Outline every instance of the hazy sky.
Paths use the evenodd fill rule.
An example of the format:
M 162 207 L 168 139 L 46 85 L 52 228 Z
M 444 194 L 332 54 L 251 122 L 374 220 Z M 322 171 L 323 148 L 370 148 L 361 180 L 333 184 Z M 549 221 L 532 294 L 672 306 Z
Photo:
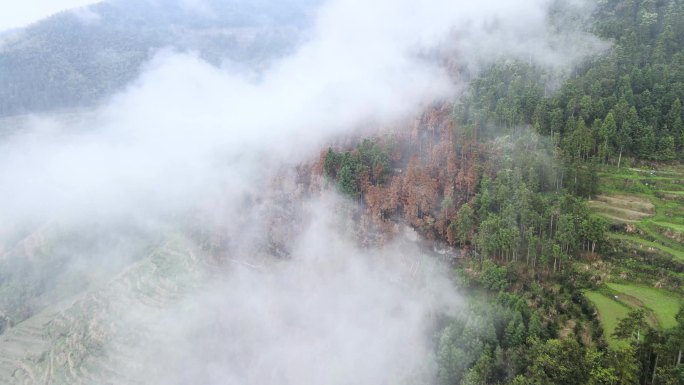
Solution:
M 98 2 L 98 0 L 24 0 L 20 1 L 6 1 L 0 9 L 0 31 L 24 26 L 66 9 L 92 4 Z

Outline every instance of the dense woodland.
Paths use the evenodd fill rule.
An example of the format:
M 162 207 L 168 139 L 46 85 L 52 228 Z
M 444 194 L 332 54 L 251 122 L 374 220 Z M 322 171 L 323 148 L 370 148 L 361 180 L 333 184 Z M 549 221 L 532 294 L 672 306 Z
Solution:
M 544 81 L 555 75 L 530 63 L 498 62 L 479 74 L 456 104 L 437 104 L 409 125 L 361 142 L 355 147 L 330 148 L 322 153 L 317 170 L 335 187 L 365 207 L 359 217 L 363 233 L 374 231 L 389 239 L 397 230 L 396 223 L 407 223 L 426 237 L 443 241 L 460 248 L 464 257 L 455 262 L 462 286 L 476 298 L 465 316 L 449 322 L 436 337 L 440 382 L 450 384 L 683 384 L 684 311 L 678 311 L 674 328 L 655 328 L 643 311 L 634 311 L 622 319 L 611 336 L 604 335 L 594 307 L 582 294 L 584 289 L 601 287 L 600 267 L 614 260 L 624 245 L 606 237 L 617 226 L 594 214 L 585 201 L 600 192 L 600 170 L 615 172 L 637 165 L 648 167 L 681 162 L 684 157 L 684 131 L 682 105 L 684 92 L 684 0 L 602 0 L 594 16 L 594 32 L 613 43 L 611 51 L 580 66 L 557 88 Z M 658 286 L 681 294 L 683 264 L 673 259 L 627 257 L 619 262 L 629 267 L 627 274 L 644 276 L 644 282 L 658 278 Z M 608 337 L 621 343 L 609 347 Z

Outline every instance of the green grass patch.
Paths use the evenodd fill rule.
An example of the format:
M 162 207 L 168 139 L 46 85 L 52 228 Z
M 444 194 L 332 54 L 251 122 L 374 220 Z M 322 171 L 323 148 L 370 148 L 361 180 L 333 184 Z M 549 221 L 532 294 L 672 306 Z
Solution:
M 635 298 L 642 302 L 646 308 L 652 310 L 659 322 L 661 328 L 669 328 L 673 327 L 677 324 L 675 316 L 682 305 L 682 300 L 681 296 L 662 290 L 645 286 L 637 285 L 632 285 L 612 283 L 606 284 L 610 289 L 626 294 Z
M 604 333 L 605 338 L 609 345 L 614 348 L 618 347 L 626 342 L 615 339 L 612 335 L 620 320 L 626 317 L 630 310 L 630 308 L 614 299 L 607 296 L 597 291 L 587 291 L 583 293 L 587 299 L 592 302 L 598 311 L 600 320 Z

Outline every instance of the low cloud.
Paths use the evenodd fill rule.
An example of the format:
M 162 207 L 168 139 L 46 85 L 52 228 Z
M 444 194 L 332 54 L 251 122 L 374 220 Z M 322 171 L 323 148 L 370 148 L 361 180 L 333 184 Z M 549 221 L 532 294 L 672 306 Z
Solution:
M 280 384 L 353 383 L 362 384 L 431 383 L 435 374 L 431 340 L 440 317 L 457 314 L 462 302 L 450 283 L 445 267 L 426 257 L 418 245 L 403 239 L 379 249 L 369 251 L 354 246 L 354 239 L 346 236 L 336 209 L 344 204 L 332 196 L 309 202 L 306 216 L 312 220 L 293 240 L 293 258 L 285 260 L 262 258 L 232 248 L 224 264 L 207 266 L 190 260 L 199 252 L 181 241 L 165 246 L 166 252 L 136 266 L 137 271 L 90 295 L 78 307 L 90 310 L 97 321 L 74 326 L 70 325 L 56 331 L 84 337 L 75 345 L 59 346 L 54 355 L 71 354 L 72 360 L 94 372 L 96 381 L 113 369 L 107 380 L 114 384 L 125 383 L 131 378 L 140 383 L 165 384 Z M 104 304 L 111 314 L 102 314 L 96 304 Z M 103 342 L 102 349 L 87 350 Z
M 262 172 L 269 162 L 302 161 L 316 152 L 329 138 L 370 121 L 386 122 L 411 116 L 433 100 L 452 97 L 454 85 L 445 67 L 423 55 L 444 46 L 456 47 L 456 60 L 471 64 L 508 55 L 528 57 L 551 65 L 564 57 L 574 63 L 566 52 L 592 53 L 600 47 L 595 38 L 578 39 L 576 47 L 560 46 L 557 35 L 547 33 L 549 0 L 458 2 L 435 0 L 424 2 L 378 0 L 370 4 L 354 0 L 336 0 L 322 5 L 310 39 L 291 56 L 280 61 L 257 80 L 222 71 L 192 55 L 163 51 L 148 65 L 141 78 L 85 122 L 66 125 L 48 119 L 0 144 L 0 209 L 11 218 L 29 215 L 57 215 L 112 209 L 121 212 L 149 205 L 177 208 L 202 198 L 220 180 L 231 178 L 231 183 L 269 177 Z

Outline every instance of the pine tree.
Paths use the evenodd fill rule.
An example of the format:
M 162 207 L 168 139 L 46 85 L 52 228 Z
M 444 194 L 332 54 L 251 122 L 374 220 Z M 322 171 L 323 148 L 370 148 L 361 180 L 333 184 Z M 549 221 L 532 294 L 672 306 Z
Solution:
M 599 151 L 599 157 L 603 163 L 609 156 L 609 145 L 611 140 L 616 136 L 617 132 L 617 125 L 613 114 L 611 110 L 606 116 L 599 130 L 599 135 L 601 142 L 600 146 L 603 149 Z M 622 150 L 618 148 L 618 152 Z
M 471 236 L 474 223 L 474 213 L 469 203 L 465 203 L 459 210 L 457 215 L 456 226 L 456 233 L 458 241 L 463 245 L 469 241 Z
M 616 328 L 613 333 L 613 336 L 620 339 L 625 339 L 634 338 L 637 344 L 639 344 L 647 326 L 645 315 L 645 311 L 642 309 L 635 309 L 629 313 L 626 317 L 620 320 Z

